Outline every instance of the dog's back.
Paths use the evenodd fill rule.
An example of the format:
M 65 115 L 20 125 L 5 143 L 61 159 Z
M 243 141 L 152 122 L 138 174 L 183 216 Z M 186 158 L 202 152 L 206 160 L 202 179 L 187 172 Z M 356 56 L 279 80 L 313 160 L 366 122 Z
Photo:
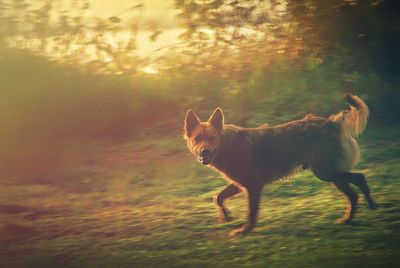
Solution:
M 308 116 L 303 119 L 272 127 L 268 126 L 264 126 L 256 128 L 243 128 L 233 125 L 225 125 L 221 140 L 223 141 L 218 149 L 214 159 L 213 164 L 217 169 L 224 172 L 231 179 L 237 180 L 241 183 L 245 180 L 259 180 L 265 183 L 271 182 L 292 175 L 300 166 L 309 165 L 315 154 L 325 145 L 330 143 L 336 146 L 340 144 L 339 134 L 340 130 L 340 126 L 325 118 L 314 116 Z M 247 176 L 241 178 L 239 173 L 246 173 Z
M 337 139 L 340 128 L 335 124 L 325 118 L 314 116 L 310 117 L 308 116 L 303 119 L 272 127 L 264 130 L 262 134 L 254 139 L 253 148 L 253 162 L 260 177 L 263 181 L 268 182 L 292 175 L 298 170 L 300 166 L 309 165 L 315 154 L 325 145 L 329 143 L 336 144 L 340 141 Z

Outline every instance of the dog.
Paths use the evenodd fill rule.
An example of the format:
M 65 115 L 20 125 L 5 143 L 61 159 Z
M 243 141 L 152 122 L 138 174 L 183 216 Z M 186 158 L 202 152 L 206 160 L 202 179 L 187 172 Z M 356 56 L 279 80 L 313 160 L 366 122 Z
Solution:
M 364 174 L 350 172 L 359 160 L 360 153 L 356 139 L 365 129 L 369 113 L 368 106 L 358 97 L 347 93 L 344 98 L 350 105 L 349 110 L 345 110 L 326 118 L 310 114 L 302 119 L 275 126 L 265 124 L 255 128 L 244 128 L 231 124 L 225 124 L 222 110 L 218 107 L 206 122 L 201 122 L 193 111 L 188 110 L 184 122 L 184 138 L 191 153 L 197 158 L 200 163 L 220 172 L 229 183 L 223 190 L 215 194 L 213 200 L 219 212 L 219 222 L 225 222 L 230 220 L 230 213 L 224 205 L 225 200 L 243 191 L 247 193 L 249 206 L 247 222 L 231 232 L 232 236 L 248 233 L 255 227 L 263 185 L 286 178 L 290 177 L 300 169 L 310 168 L 316 177 L 324 181 L 332 182 L 348 199 L 345 215 L 337 223 L 351 224 L 358 205 L 358 195 L 350 185 L 359 187 L 367 202 L 370 209 L 375 209 L 376 205 L 372 197 Z

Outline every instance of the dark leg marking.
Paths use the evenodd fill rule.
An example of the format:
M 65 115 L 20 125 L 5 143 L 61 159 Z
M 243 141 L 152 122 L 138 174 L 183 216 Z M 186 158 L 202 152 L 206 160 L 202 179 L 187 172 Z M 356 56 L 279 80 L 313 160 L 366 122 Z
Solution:
M 338 173 L 338 177 L 344 178 L 352 184 L 357 186 L 358 187 L 359 187 L 365 198 L 368 204 L 369 208 L 373 210 L 376 209 L 376 205 L 373 199 L 370 194 L 370 190 L 366 180 L 364 174 L 360 173 Z
M 349 183 L 344 181 L 334 181 L 334 183 L 339 190 L 343 193 L 345 194 L 348 199 L 348 202 L 345 213 L 343 218 L 338 220 L 338 223 L 350 224 L 352 220 L 353 219 L 357 209 L 358 198 L 358 194 L 351 188 Z

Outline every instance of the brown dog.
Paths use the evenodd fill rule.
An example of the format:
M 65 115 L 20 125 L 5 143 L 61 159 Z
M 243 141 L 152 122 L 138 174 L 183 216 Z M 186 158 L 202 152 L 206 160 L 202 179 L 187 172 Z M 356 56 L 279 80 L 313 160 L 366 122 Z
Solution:
M 263 185 L 290 176 L 301 167 L 305 168 L 310 167 L 314 174 L 322 180 L 334 183 L 340 191 L 344 193 L 349 201 L 344 217 L 338 222 L 345 223 L 350 223 L 357 209 L 358 195 L 349 184 L 357 185 L 365 197 L 370 208 L 374 209 L 375 205 L 370 193 L 365 177 L 362 173 L 352 173 L 351 170 L 359 159 L 359 149 L 355 139 L 365 129 L 369 112 L 367 105 L 358 97 L 348 94 L 344 97 L 350 105 L 350 109 L 331 116 L 327 119 L 313 115 L 309 115 L 302 119 L 271 127 L 264 125 L 257 128 L 243 128 L 230 124 L 224 124 L 224 117 L 220 108 L 216 109 L 207 122 L 202 122 L 191 110 L 187 112 L 184 125 L 184 135 L 189 149 L 203 165 L 207 165 L 221 173 L 230 183 L 227 187 L 214 196 L 214 201 L 219 211 L 219 220 L 223 222 L 229 219 L 228 211 L 224 206 L 224 200 L 237 194 L 244 190 L 248 193 L 249 210 L 247 223 L 232 232 L 232 235 L 248 233 L 255 226 L 259 206 L 260 196 Z

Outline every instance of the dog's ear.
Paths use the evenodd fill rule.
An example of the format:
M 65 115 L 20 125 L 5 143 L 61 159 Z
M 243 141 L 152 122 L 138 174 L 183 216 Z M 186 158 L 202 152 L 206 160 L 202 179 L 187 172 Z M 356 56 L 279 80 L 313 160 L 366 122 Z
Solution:
M 208 121 L 209 123 L 217 129 L 219 130 L 223 130 L 224 120 L 224 116 L 222 110 L 218 107 L 210 117 Z
M 194 129 L 200 122 L 199 118 L 196 116 L 194 112 L 189 109 L 186 114 L 186 117 L 184 123 L 184 128 L 185 134 L 188 138 L 189 137 Z

